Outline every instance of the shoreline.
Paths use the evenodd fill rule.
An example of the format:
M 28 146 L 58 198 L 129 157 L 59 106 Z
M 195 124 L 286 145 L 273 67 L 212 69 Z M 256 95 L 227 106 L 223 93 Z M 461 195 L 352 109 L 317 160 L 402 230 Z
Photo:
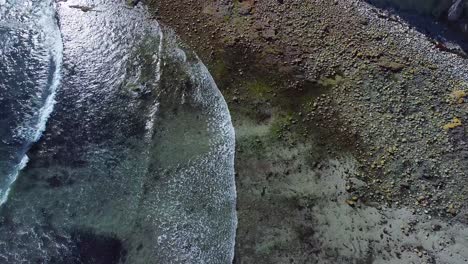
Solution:
M 208 67 L 229 106 L 237 136 L 236 162 L 239 224 L 236 263 L 288 263 L 304 263 L 309 256 L 310 262 L 347 261 L 351 263 L 374 260 L 384 263 L 401 257 L 406 261 L 463 261 L 464 252 L 452 252 L 461 259 L 451 259 L 444 254 L 456 244 L 447 244 L 439 250 L 431 249 L 421 239 L 419 232 L 435 232 L 436 236 L 453 238 L 458 236 L 449 223 L 459 223 L 465 231 L 467 193 L 463 187 L 468 182 L 466 161 L 468 150 L 465 123 L 468 117 L 468 106 L 462 93 L 468 89 L 468 73 L 463 67 L 467 62 L 457 54 L 441 50 L 432 40 L 396 15 L 359 1 L 318 1 L 313 3 L 265 1 L 218 1 L 211 3 L 200 1 L 163 1 L 149 1 L 154 17 L 175 30 L 187 44 L 193 48 Z M 375 215 L 395 225 L 385 228 L 390 240 L 371 246 L 382 232 L 379 222 L 356 223 L 358 215 L 372 220 Z M 334 219 L 344 220 L 336 228 L 339 234 L 335 236 L 329 224 Z M 397 248 L 384 254 L 379 252 L 388 246 Z M 409 221 L 397 221 L 403 211 Z M 332 201 L 321 201 L 320 190 L 325 190 L 323 195 Z M 331 186 L 323 177 L 329 177 L 338 187 Z M 359 228 L 370 230 L 368 235 L 358 232 Z M 401 245 L 405 240 L 409 241 L 407 249 Z M 326 244 L 326 237 L 337 244 Z M 354 251 L 347 248 L 358 246 L 360 250 Z

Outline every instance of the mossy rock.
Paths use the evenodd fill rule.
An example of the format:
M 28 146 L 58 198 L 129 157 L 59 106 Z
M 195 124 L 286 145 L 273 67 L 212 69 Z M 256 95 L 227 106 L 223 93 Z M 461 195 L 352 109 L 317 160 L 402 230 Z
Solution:
M 264 80 L 257 79 L 257 80 L 248 81 L 245 85 L 250 93 L 255 96 L 262 97 L 269 93 L 273 91 L 273 89 L 269 83 L 268 83 Z

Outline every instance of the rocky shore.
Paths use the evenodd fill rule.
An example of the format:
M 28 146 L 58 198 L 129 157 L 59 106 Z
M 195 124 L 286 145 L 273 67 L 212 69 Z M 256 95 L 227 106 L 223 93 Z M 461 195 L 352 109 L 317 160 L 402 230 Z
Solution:
M 152 0 L 147 2 L 155 18 L 176 31 L 198 54 L 207 65 L 228 102 L 236 129 L 237 145 L 236 162 L 239 222 L 235 263 L 465 263 L 468 258 L 467 224 L 468 220 L 468 152 L 466 124 L 468 120 L 468 70 L 462 44 L 444 36 L 457 33 L 427 17 L 420 17 L 417 26 L 403 14 L 356 0 L 312 1 L 246 0 L 242 1 Z

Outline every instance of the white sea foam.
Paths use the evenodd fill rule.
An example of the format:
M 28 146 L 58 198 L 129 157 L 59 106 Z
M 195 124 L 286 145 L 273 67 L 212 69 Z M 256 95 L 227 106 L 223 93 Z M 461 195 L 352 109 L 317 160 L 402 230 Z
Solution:
M 19 164 L 14 167 L 13 172 L 9 175 L 7 177 L 7 185 L 8 187 L 4 190 L 0 190 L 0 205 L 3 205 L 7 200 L 11 189 L 11 185 L 16 181 L 19 173 L 27 164 L 29 160 L 28 156 L 26 155 L 25 154 Z
M 161 77 L 161 62 L 163 54 L 163 43 L 164 37 L 162 29 L 159 26 L 158 31 L 159 37 L 158 56 L 158 60 L 156 66 L 156 82 L 159 82 Z
M 56 93 L 60 83 L 61 77 L 61 68 L 63 57 L 63 45 L 60 30 L 55 19 L 55 9 L 47 9 L 39 21 L 39 25 L 48 37 L 49 43 L 47 44 L 51 46 L 50 52 L 50 56 L 54 62 L 55 66 L 52 80 L 48 88 L 48 96 L 43 105 L 38 112 L 38 120 L 36 124 L 32 129 L 33 133 L 31 137 L 33 143 L 39 140 L 46 127 L 47 120 L 52 112 L 56 101 L 55 100 Z
M 151 142 L 152 137 L 154 133 L 154 126 L 156 118 L 156 115 L 158 111 L 159 107 L 159 103 L 154 103 L 156 104 L 153 104 L 150 110 L 150 111 L 147 122 L 145 127 L 147 132 L 146 133 L 146 139 L 148 143 Z M 149 158 L 149 155 L 146 156 Z
M 55 98 L 57 90 L 59 86 L 61 77 L 60 72 L 61 72 L 62 52 L 61 44 L 59 46 L 60 50 L 53 55 L 54 57 L 55 65 L 56 65 L 53 79 L 51 85 L 49 89 L 50 93 L 46 100 L 44 105 L 39 111 L 39 119 L 37 124 L 34 130 L 35 132 L 31 141 L 35 142 L 39 140 L 46 127 L 47 121 L 50 115 L 53 111 L 54 106 L 56 102 Z
M 189 75 L 193 86 L 190 92 L 180 94 L 180 104 L 192 104 L 203 109 L 198 113 L 207 120 L 207 132 L 210 150 L 203 151 L 182 161 L 176 165 L 160 165 L 160 169 L 165 169 L 163 180 L 153 187 L 153 191 L 146 199 L 145 204 L 148 215 L 148 221 L 152 221 L 159 230 L 154 250 L 163 261 L 172 261 L 180 263 L 232 263 L 234 257 L 235 235 L 237 220 L 235 209 L 236 192 L 234 178 L 234 164 L 235 134 L 227 105 L 215 83 L 204 64 L 198 60 L 187 61 L 187 56 L 184 50 L 177 46 L 177 40 L 169 33 L 165 33 L 163 66 L 165 61 L 172 61 Z M 195 121 L 190 118 L 197 118 L 187 113 L 173 116 L 170 120 L 158 119 L 162 137 L 158 139 L 160 144 L 164 142 L 172 142 L 171 146 L 179 152 L 190 151 L 198 146 L 186 142 L 179 136 L 168 135 L 164 132 L 189 134 L 194 131 L 184 131 L 189 125 L 182 123 Z M 196 207 L 209 200 L 213 210 L 211 214 L 206 214 L 202 211 L 188 213 L 180 208 Z M 163 148 L 163 153 L 158 153 L 163 160 L 174 153 Z M 172 166 L 176 166 L 178 170 L 171 170 Z M 180 226 L 189 226 L 189 228 L 180 228 Z M 198 127 L 195 122 L 193 126 Z
M 24 151 L 25 153 L 33 143 L 38 141 L 46 128 L 46 124 L 49 117 L 53 110 L 56 101 L 55 98 L 61 79 L 61 67 L 63 59 L 63 45 L 60 31 L 55 16 L 55 9 L 49 5 L 46 5 L 41 8 L 46 8 L 40 12 L 41 16 L 34 24 L 45 34 L 47 39 L 46 44 L 50 46 L 49 61 L 53 61 L 54 67 L 53 77 L 50 83 L 48 83 L 48 87 L 45 87 L 47 96 L 42 107 L 38 111 L 32 126 L 29 120 L 25 120 L 25 124 L 19 126 L 16 130 L 16 137 L 24 140 L 26 145 Z M 28 156 L 24 153 L 24 155 L 20 162 L 13 168 L 11 173 L 7 177 L 6 183 L 0 191 L 0 206 L 4 204 L 7 200 L 11 187 L 17 179 L 19 173 L 26 165 L 28 161 Z

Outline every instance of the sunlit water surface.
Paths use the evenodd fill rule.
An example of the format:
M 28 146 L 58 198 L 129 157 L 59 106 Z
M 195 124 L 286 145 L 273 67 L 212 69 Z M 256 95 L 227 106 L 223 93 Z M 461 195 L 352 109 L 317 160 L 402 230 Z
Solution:
M 0 211 L 0 263 L 232 263 L 236 222 L 235 209 L 235 189 L 233 168 L 234 152 L 234 134 L 226 104 L 205 67 L 193 53 L 184 47 L 170 30 L 150 19 L 143 6 L 132 8 L 119 1 L 68 1 L 55 4 L 45 1 L 9 0 L 0 4 L 0 172 L 0 193 L 4 202 Z

